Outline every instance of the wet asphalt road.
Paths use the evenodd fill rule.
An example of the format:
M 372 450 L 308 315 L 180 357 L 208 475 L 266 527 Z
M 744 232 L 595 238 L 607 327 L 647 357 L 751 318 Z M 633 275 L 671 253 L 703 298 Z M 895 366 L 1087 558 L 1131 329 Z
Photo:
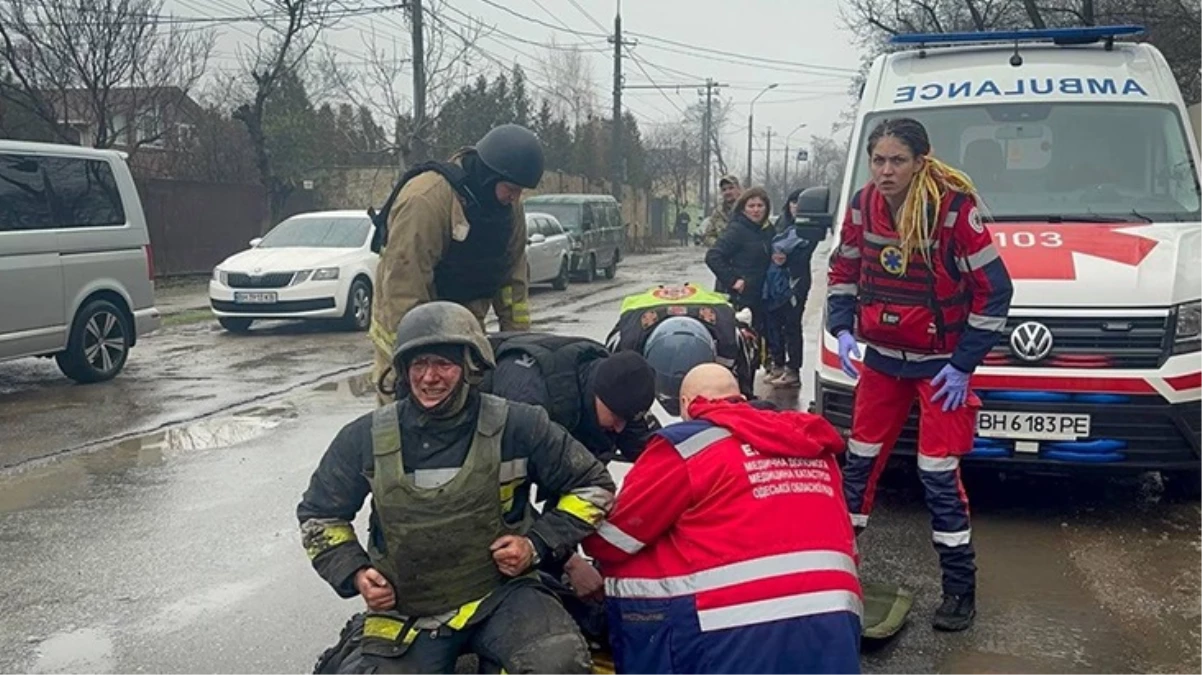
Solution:
M 128 371 L 113 383 L 93 388 L 65 384 L 51 363 L 0 364 L 0 454 L 9 465 L 17 458 L 57 455 L 0 476 L 0 663 L 4 672 L 306 672 L 361 601 L 340 599 L 311 571 L 300 545 L 293 507 L 326 445 L 342 425 L 370 409 L 374 401 L 367 377 L 354 376 L 371 355 L 365 337 L 280 323 L 246 337 L 227 336 L 206 324 L 163 330 L 136 349 Z M 1199 504 L 1166 502 L 1153 479 L 1076 481 L 969 474 L 980 571 L 979 613 L 976 627 L 960 635 L 933 634 L 928 621 L 938 599 L 938 574 L 920 489 L 912 473 L 902 469 L 887 478 L 869 531 L 859 540 L 866 577 L 902 582 L 918 597 L 908 626 L 894 641 L 865 647 L 864 670 L 872 672 L 1200 672 L 1200 571 Z M 709 280 L 696 249 L 631 259 L 614 281 L 574 285 L 567 293 L 541 292 L 533 300 L 537 327 L 603 339 L 616 318 L 619 298 L 659 281 Z M 812 300 L 806 317 L 811 362 L 820 306 Z M 114 435 L 129 437 L 90 452 L 62 452 Z M 801 393 L 777 399 L 782 404 L 809 402 L 811 381 Z

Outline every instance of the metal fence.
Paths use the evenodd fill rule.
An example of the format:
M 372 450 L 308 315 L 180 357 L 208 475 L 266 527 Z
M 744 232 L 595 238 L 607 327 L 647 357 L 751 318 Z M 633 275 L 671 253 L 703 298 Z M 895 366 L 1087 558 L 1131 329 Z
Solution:
M 208 273 L 227 256 L 248 247 L 249 240 L 260 235 L 269 222 L 270 214 L 268 199 L 263 187 L 255 185 L 156 179 L 140 179 L 137 184 L 148 226 L 156 274 L 162 276 Z

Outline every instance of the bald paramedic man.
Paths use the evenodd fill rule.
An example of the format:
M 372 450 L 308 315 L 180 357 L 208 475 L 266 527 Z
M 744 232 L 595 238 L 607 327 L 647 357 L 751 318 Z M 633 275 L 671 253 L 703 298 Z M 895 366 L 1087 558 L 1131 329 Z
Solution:
M 584 543 L 585 550 L 600 562 L 605 579 L 611 639 L 618 672 L 653 673 L 859 673 L 859 646 L 863 600 L 854 557 L 854 536 L 847 514 L 836 457 L 845 443 L 831 423 L 813 414 L 758 409 L 743 399 L 734 375 L 721 365 L 710 363 L 692 368 L 680 386 L 682 421 L 657 432 L 626 478 L 610 515 Z
M 421 303 L 437 300 L 454 301 L 467 307 L 482 324 L 491 304 L 503 332 L 530 329 L 527 268 L 525 215 L 520 200 L 523 188 L 536 188 L 544 171 L 542 144 L 530 130 L 510 123 L 490 130 L 475 146 L 458 151 L 449 161 L 424 163 L 410 169 L 398 183 L 379 217 L 388 219 L 382 232 L 378 222 L 373 248 L 380 250 L 370 335 L 375 348 L 374 375 L 376 383 L 386 380 L 379 397 L 382 404 L 393 399 L 389 367 L 395 340 L 393 330 L 405 314 Z

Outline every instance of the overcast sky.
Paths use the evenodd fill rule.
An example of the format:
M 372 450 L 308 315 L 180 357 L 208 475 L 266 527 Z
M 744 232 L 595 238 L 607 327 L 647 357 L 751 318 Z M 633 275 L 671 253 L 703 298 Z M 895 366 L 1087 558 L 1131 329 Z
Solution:
M 724 142 L 735 157 L 727 157 L 728 165 L 742 173 L 745 162 L 747 118 L 750 100 L 772 82 L 780 86 L 761 96 L 755 106 L 757 168 L 763 160 L 764 133 L 770 125 L 774 133 L 773 154 L 781 153 L 785 136 L 793 131 L 792 147 L 803 147 L 811 134 L 831 135 L 831 126 L 852 102 L 847 93 L 849 78 L 861 60 L 851 35 L 841 27 L 837 0 L 624 0 L 621 7 L 624 36 L 638 42 L 623 65 L 627 84 L 697 85 L 708 77 L 728 86 L 719 95 L 735 103 L 735 112 Z M 612 98 L 612 50 L 599 35 L 611 33 L 617 0 L 472 0 L 452 0 L 451 9 L 443 9 L 447 21 L 462 23 L 469 14 L 496 31 L 479 41 L 479 47 L 506 64 L 520 63 L 535 84 L 542 84 L 535 61 L 546 49 L 509 38 L 502 32 L 538 44 L 579 45 L 587 50 L 597 88 L 598 107 L 608 116 Z M 625 90 L 623 105 L 634 113 L 644 129 L 681 118 L 680 110 L 699 99 L 694 85 L 671 91 Z M 326 36 L 346 61 L 365 55 L 364 35 L 373 25 L 377 32 L 408 40 L 400 14 L 348 19 L 344 29 Z M 246 0 L 167 0 L 166 10 L 185 16 L 246 15 Z M 238 45 L 248 43 L 254 27 L 246 23 L 221 26 L 214 63 L 225 68 L 236 68 Z M 729 54 L 788 63 L 749 63 Z M 695 48 L 719 50 L 730 54 L 698 53 Z M 498 70 L 489 60 L 475 59 L 493 71 Z M 695 49 L 659 42 L 652 38 L 688 45 Z M 392 4 L 392 0 L 367 0 L 377 5 Z M 408 72 L 402 85 L 409 91 Z M 794 131 L 803 122 L 807 128 Z

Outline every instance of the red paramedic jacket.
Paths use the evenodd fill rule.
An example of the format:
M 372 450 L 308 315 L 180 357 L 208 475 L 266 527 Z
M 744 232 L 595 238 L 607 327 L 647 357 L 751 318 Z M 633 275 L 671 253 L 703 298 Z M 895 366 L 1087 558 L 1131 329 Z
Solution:
M 946 191 L 935 214 L 934 240 L 929 267 L 919 250 L 904 261 L 898 236 L 884 197 L 870 183 L 853 196 L 841 230 L 840 245 L 833 251 L 828 278 L 828 328 L 832 335 L 848 329 L 871 348 L 865 363 L 892 376 L 931 377 L 947 362 L 964 372 L 973 373 L 1004 332 L 1012 294 L 1012 282 L 972 196 Z
M 692 420 L 675 424 L 656 433 L 627 476 L 609 518 L 584 543 L 585 551 L 601 563 L 608 603 L 651 598 L 686 600 L 693 627 L 705 632 L 838 613 L 862 614 L 862 594 L 856 570 L 853 531 L 849 522 L 836 456 L 845 444 L 833 425 L 817 415 L 756 409 L 744 401 L 709 401 L 698 398 L 688 409 Z

